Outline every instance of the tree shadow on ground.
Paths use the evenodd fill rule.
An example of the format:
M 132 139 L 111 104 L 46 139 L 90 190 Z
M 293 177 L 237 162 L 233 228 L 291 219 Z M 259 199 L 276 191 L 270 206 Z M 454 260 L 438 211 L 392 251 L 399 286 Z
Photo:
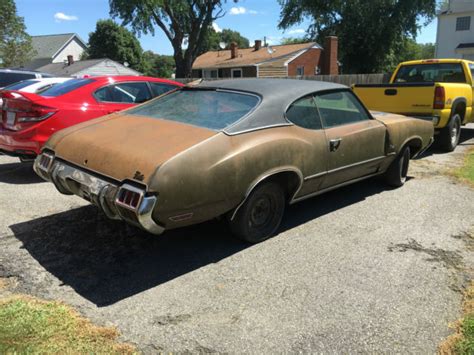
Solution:
M 28 252 L 49 272 L 63 283 L 73 288 L 78 294 L 99 306 L 109 305 L 212 263 L 216 263 L 251 246 L 231 237 L 224 221 L 213 221 L 186 228 L 168 231 L 160 236 L 154 236 L 119 221 L 108 220 L 95 206 L 87 206 L 9 226 L 15 236 L 21 241 Z M 307 200 L 288 208 L 281 230 L 286 231 L 313 219 L 359 202 L 370 196 L 384 191 L 387 187 L 377 179 L 372 179 Z

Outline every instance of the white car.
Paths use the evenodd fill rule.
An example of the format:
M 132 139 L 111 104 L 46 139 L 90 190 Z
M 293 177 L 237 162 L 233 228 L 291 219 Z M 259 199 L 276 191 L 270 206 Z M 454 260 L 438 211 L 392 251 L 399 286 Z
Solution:
M 59 83 L 62 83 L 71 79 L 67 77 L 56 77 L 52 78 L 43 78 L 29 79 L 14 83 L 3 88 L 0 91 L 5 91 L 9 90 L 25 92 L 30 93 L 40 94 L 44 91 Z M 2 107 L 3 101 L 0 96 L 0 113 Z
M 39 94 L 49 88 L 56 84 L 65 82 L 73 78 L 65 77 L 56 77 L 52 78 L 40 78 L 24 80 L 7 86 L 2 89 L 2 91 L 7 90 L 12 90 Z

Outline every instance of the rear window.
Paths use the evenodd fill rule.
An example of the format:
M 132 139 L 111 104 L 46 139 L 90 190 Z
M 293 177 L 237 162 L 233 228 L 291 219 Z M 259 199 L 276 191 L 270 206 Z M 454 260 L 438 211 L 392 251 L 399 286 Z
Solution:
M 21 73 L 1 72 L 0 73 L 0 87 L 4 87 L 18 82 L 21 81 L 29 79 L 36 78 L 36 74 Z
M 143 116 L 180 122 L 200 127 L 216 130 L 221 130 L 231 125 L 251 111 L 259 102 L 259 98 L 253 95 L 248 94 L 224 91 L 196 89 L 183 89 L 158 98 L 128 111 L 128 113 Z
M 465 75 L 461 63 L 432 63 L 428 64 L 405 65 L 401 67 L 395 78 L 395 83 L 437 82 L 456 83 L 466 83 Z
M 72 79 L 63 83 L 57 84 L 41 93 L 42 96 L 55 97 L 63 95 L 73 91 L 90 83 L 94 82 L 94 80 L 90 79 Z
M 32 80 L 26 80 L 13 84 L 10 85 L 4 88 L 6 90 L 19 90 L 31 85 L 39 82 L 39 80 L 35 80 L 31 79 Z

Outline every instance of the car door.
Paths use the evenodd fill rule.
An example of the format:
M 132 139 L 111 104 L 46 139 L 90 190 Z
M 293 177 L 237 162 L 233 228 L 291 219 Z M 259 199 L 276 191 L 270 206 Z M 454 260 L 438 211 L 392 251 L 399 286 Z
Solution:
M 326 188 L 376 173 L 385 157 L 386 127 L 380 122 L 372 118 L 352 92 L 348 90 L 339 90 L 315 94 L 315 101 L 318 108 L 327 141 L 328 161 L 328 169 L 326 177 L 321 188 Z
M 295 125 L 291 128 L 296 136 L 298 136 L 303 143 L 300 154 L 297 157 L 295 164 L 301 168 L 304 179 L 303 184 L 296 198 L 311 194 L 317 191 L 320 187 L 327 170 L 327 155 L 328 155 L 326 138 L 315 102 L 313 95 L 309 95 L 293 102 L 286 111 L 286 119 Z
M 137 104 L 142 103 L 152 98 L 152 95 L 149 86 L 147 82 L 122 82 L 100 88 L 94 93 L 94 97 L 101 103 L 104 112 L 108 114 L 126 109 Z

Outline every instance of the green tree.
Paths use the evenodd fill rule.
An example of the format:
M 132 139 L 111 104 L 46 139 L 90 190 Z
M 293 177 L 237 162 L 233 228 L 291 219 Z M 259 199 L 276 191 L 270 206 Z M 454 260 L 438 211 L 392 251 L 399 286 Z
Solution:
M 143 54 L 143 62 L 142 71 L 144 75 L 156 77 L 166 78 L 170 78 L 174 72 L 174 68 L 175 64 L 172 56 L 164 55 L 160 55 L 155 53 L 151 51 L 145 51 Z
M 390 52 L 386 59 L 386 65 L 382 69 L 387 72 L 393 71 L 400 62 L 423 59 L 430 59 L 434 57 L 435 51 L 435 45 L 431 43 L 423 44 L 416 43 L 415 39 L 409 38 L 405 38 L 402 42 L 398 43 Z
M 31 42 L 31 37 L 26 33 L 26 29 L 23 18 L 18 16 L 15 3 L 13 0 L 0 0 L 0 66 L 6 67 L 17 66 L 21 66 L 29 62 L 34 54 Z
M 419 27 L 419 21 L 424 19 L 426 24 L 434 18 L 436 10 L 436 0 L 285 0 L 279 0 L 281 7 L 279 27 L 285 29 L 300 23 L 306 18 L 310 18 L 312 22 L 307 31 L 309 36 L 321 42 L 327 35 L 335 35 L 339 37 L 340 58 L 343 64 L 344 71 L 350 73 L 366 73 L 377 72 L 383 69 L 390 60 L 391 53 L 408 37 L 416 38 Z
M 215 32 L 214 28 L 210 27 L 206 35 L 201 48 L 200 53 L 201 54 L 211 50 L 219 50 L 221 42 L 225 43 L 226 47 L 224 48 L 229 49 L 230 47 L 230 43 L 235 42 L 239 48 L 249 48 L 250 44 L 248 39 L 240 34 L 238 31 L 234 31 L 229 29 L 224 29 L 220 32 Z
M 214 20 L 225 15 L 221 5 L 227 0 L 113 0 L 109 0 L 111 16 L 122 18 L 123 24 L 130 25 L 136 33 L 155 34 L 155 25 L 163 31 L 173 47 L 176 70 L 176 76 L 180 78 L 191 76 L 192 65 L 199 53 L 208 30 Z M 182 47 L 184 39 L 187 44 L 186 48 Z
M 89 59 L 108 58 L 121 63 L 128 62 L 131 68 L 140 71 L 142 70 L 142 58 L 143 50 L 137 38 L 129 31 L 112 20 L 98 20 L 95 31 L 89 34 L 89 47 L 87 53 Z
M 297 44 L 311 42 L 311 40 L 306 38 L 290 37 L 285 37 L 279 42 L 283 45 L 292 44 Z
M 235 42 L 239 48 L 249 48 L 249 40 L 238 32 L 230 29 L 224 29 L 219 33 L 220 41 L 226 43 L 226 49 L 230 48 L 230 43 Z

